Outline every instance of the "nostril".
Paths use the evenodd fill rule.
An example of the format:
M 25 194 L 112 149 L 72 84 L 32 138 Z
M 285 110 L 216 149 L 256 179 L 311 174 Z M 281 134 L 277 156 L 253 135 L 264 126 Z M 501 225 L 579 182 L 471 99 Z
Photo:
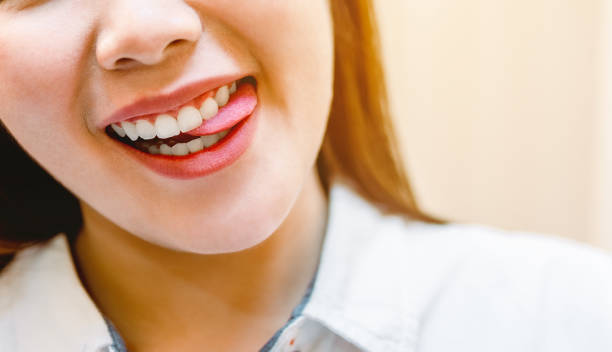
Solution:
M 179 45 L 186 40 L 183 39 L 178 39 L 171 41 L 167 46 L 167 48 Z
M 164 52 L 166 56 L 169 51 L 174 51 L 176 50 L 188 42 L 187 40 L 178 38 L 180 39 L 171 40 L 164 48 L 163 51 Z
M 128 58 L 121 58 L 116 61 L 116 65 L 124 65 L 129 63 L 134 60 Z
M 137 64 L 136 60 L 129 58 L 123 57 L 125 58 L 121 58 L 115 61 L 115 68 L 121 69 L 125 69 Z

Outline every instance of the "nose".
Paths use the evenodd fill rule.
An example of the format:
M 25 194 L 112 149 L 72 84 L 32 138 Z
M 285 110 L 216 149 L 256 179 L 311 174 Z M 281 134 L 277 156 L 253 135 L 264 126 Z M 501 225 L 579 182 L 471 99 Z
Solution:
M 100 66 L 108 70 L 124 69 L 142 65 L 154 65 L 164 61 L 172 47 L 184 46 L 198 41 L 202 33 L 202 25 L 199 17 L 195 10 L 182 1 L 174 0 L 109 0 L 104 2 L 107 11 L 101 21 L 99 32 L 95 46 L 96 58 Z

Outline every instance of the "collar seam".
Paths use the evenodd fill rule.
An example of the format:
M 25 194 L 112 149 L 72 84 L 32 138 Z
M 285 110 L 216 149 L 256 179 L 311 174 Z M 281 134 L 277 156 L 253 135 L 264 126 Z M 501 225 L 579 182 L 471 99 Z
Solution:
M 366 332 L 368 336 L 373 337 L 377 343 L 386 347 L 385 351 L 404 351 L 406 347 L 416 344 L 418 333 L 419 320 L 410 315 L 394 314 L 387 320 L 394 321 L 400 321 L 401 323 L 396 325 L 399 329 L 401 333 L 384 335 L 380 332 L 364 325 L 357 319 L 349 317 L 339 308 L 333 305 L 327 304 L 324 302 L 335 302 L 332 298 L 326 295 L 321 294 L 309 303 L 312 303 L 304 311 L 304 315 L 319 322 L 340 336 L 356 345 L 361 345 L 358 339 L 354 339 L 352 332 Z M 336 321 L 341 323 L 337 325 L 347 325 L 342 330 L 336 326 Z M 323 314 L 318 314 L 321 312 L 326 312 Z M 404 328 L 406 332 L 401 332 Z

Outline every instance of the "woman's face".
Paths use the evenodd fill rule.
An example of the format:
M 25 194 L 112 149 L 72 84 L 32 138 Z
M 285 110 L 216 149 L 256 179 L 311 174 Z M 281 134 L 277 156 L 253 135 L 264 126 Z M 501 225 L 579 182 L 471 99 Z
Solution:
M 306 179 L 314 175 L 313 167 L 325 128 L 332 94 L 333 54 L 332 25 L 327 0 L 280 1 L 276 0 L 98 0 L 82 1 L 60 0 L 0 0 L 0 119 L 27 152 L 81 200 L 121 228 L 145 240 L 173 249 L 202 253 L 216 253 L 242 250 L 261 242 L 277 229 L 292 207 Z M 250 75 L 257 84 L 243 80 L 227 101 L 227 86 Z M 230 130 L 216 145 L 214 133 Z M 125 127 L 117 133 L 109 124 Z

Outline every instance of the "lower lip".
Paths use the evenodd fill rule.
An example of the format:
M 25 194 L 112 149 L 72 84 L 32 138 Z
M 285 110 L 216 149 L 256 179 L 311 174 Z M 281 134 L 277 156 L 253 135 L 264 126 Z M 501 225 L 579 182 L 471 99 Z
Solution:
M 158 154 L 156 155 L 146 153 L 115 140 L 128 154 L 153 171 L 164 176 L 176 179 L 190 179 L 202 177 L 208 175 L 231 165 L 247 150 L 251 143 L 256 130 L 257 116 L 258 108 L 252 114 L 246 117 L 233 127 L 231 131 L 220 141 L 214 145 L 201 151 L 183 156 L 171 156 Z

